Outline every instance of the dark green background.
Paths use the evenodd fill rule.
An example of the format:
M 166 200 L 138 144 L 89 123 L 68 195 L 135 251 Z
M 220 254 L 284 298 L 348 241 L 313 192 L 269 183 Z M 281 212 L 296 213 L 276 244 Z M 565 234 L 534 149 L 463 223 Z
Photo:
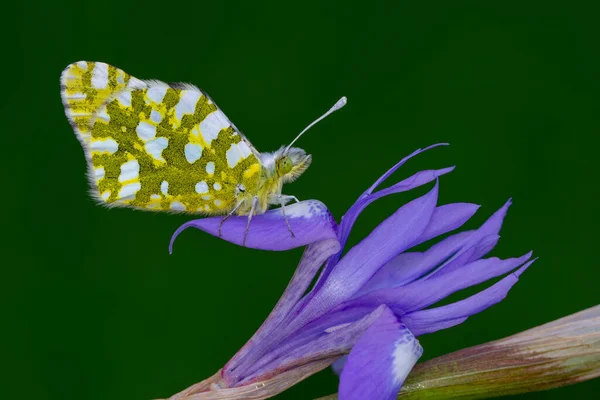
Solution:
M 467 201 L 484 205 L 466 227 L 473 228 L 511 196 L 515 198 L 494 256 L 518 256 L 531 249 L 541 258 L 522 278 L 505 301 L 455 328 L 422 337 L 425 359 L 521 331 L 598 304 L 598 143 L 600 123 L 599 9 L 589 2 L 450 2 L 304 1 L 292 6 L 278 2 L 166 1 L 162 2 L 78 1 L 3 5 L 2 178 L 3 237 L 2 244 L 2 360 L 5 367 L 1 398 L 45 399 L 149 399 L 169 395 L 216 372 L 253 333 L 279 297 L 303 251 L 272 253 L 240 248 L 197 231 L 186 231 L 177 242 L 174 255 L 168 256 L 167 246 L 171 233 L 190 217 L 104 209 L 93 204 L 88 195 L 83 153 L 64 116 L 59 94 L 59 74 L 67 64 L 80 60 L 106 61 L 142 78 L 192 82 L 206 90 L 261 151 L 274 150 L 345 94 L 349 105 L 313 129 L 299 144 L 314 156 L 313 165 L 301 179 L 285 189 L 301 199 L 318 198 L 339 218 L 356 197 L 394 162 L 415 149 L 446 140 L 451 146 L 421 155 L 394 177 L 400 179 L 418 170 L 457 164 L 457 170 L 441 180 L 440 203 Z M 355 243 L 414 193 L 387 199 L 370 208 L 359 221 L 350 241 Z M 278 397 L 284 399 L 309 399 L 335 391 L 338 380 L 327 370 Z M 522 398 L 589 398 L 600 390 L 599 380 L 555 391 L 528 395 Z

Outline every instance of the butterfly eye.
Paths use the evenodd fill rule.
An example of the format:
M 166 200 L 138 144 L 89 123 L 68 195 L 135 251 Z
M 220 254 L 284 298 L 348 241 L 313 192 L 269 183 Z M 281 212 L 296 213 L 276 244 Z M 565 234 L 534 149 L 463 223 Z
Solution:
M 284 156 L 278 160 L 277 163 L 277 172 L 279 176 L 282 176 L 290 172 L 293 168 L 293 164 L 291 159 L 287 156 Z

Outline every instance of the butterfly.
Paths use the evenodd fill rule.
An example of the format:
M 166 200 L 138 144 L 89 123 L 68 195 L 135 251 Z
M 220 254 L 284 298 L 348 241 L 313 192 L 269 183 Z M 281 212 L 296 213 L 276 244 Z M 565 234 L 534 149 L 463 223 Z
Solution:
M 346 104 L 346 98 L 342 97 L 330 110 L 306 127 L 290 144 L 272 152 L 260 153 L 216 105 L 206 93 L 193 85 L 185 83 L 168 84 L 157 80 L 140 80 L 113 66 L 100 62 L 79 61 L 70 65 L 61 73 L 61 95 L 66 115 L 83 148 L 88 166 L 87 174 L 92 196 L 99 203 L 109 207 L 126 207 L 145 210 L 209 215 L 224 215 L 221 225 L 232 215 L 248 216 L 244 244 L 253 215 L 262 214 L 272 205 L 281 206 L 285 217 L 285 204 L 298 199 L 294 196 L 282 194 L 282 184 L 296 180 L 311 164 L 312 157 L 302 149 L 292 146 L 299 137 L 316 123 Z M 289 231 L 293 235 L 289 222 L 285 218 Z

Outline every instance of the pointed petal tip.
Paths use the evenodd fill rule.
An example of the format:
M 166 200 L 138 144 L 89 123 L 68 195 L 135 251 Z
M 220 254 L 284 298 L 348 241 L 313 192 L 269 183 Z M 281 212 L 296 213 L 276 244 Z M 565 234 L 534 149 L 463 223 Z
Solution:
M 172 255 L 173 251 L 173 246 L 176 239 L 178 237 L 180 233 L 186 229 L 191 225 L 193 221 L 189 221 L 179 226 L 176 230 L 172 235 L 169 244 L 168 250 L 170 255 Z
M 527 270 L 529 266 L 530 266 L 539 258 L 537 257 L 529 261 L 521 267 L 516 271 L 512 274 L 518 279 L 519 278 L 521 274 Z M 528 253 L 531 255 L 532 253 L 533 252 Z

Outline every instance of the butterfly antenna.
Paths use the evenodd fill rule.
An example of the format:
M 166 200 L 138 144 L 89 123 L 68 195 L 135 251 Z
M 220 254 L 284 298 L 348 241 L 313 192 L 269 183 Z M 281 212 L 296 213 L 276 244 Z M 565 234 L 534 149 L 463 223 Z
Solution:
M 317 123 L 329 115 L 345 106 L 347 102 L 347 98 L 344 96 L 339 100 L 324 114 L 310 124 L 301 132 L 296 137 L 285 149 L 283 154 L 287 153 L 291 147 L 305 132 Z

